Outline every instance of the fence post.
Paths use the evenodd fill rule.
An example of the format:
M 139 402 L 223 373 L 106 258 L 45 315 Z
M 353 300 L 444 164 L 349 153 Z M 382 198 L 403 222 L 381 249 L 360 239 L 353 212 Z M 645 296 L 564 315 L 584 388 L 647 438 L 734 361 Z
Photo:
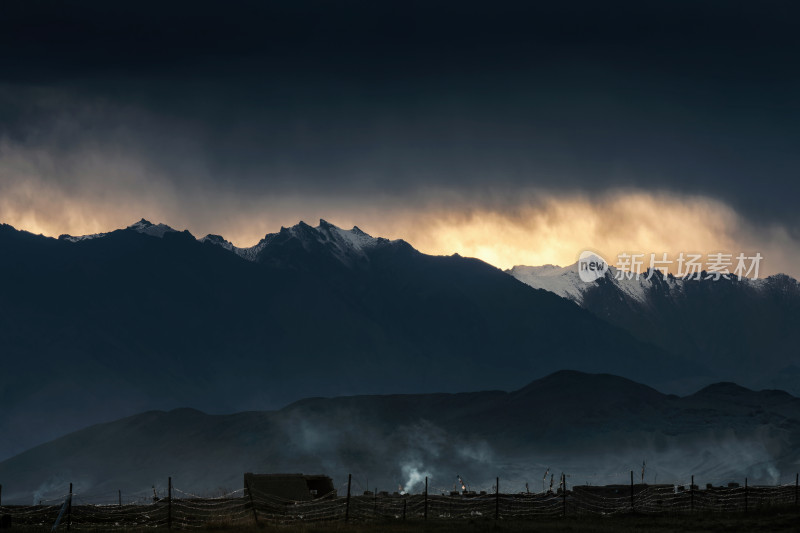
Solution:
M 71 513 L 72 501 L 73 485 L 74 484 L 70 483 L 69 488 L 68 502 L 67 511 L 67 530 L 69 531 L 71 528 Z
M 562 515 L 566 517 L 566 474 L 562 472 L 562 478 L 561 482 L 562 488 Z
M 426 475 L 425 479 L 425 483 L 424 504 L 424 519 L 427 520 L 428 514 L 428 478 Z
M 168 522 L 167 520 L 168 529 L 171 529 L 172 521 L 172 488 L 171 477 L 168 477 Z
M 406 515 L 407 501 L 405 498 L 403 501 L 403 521 L 407 520 L 406 519 Z
M 373 513 L 373 517 L 377 518 L 377 487 L 375 487 L 374 492 L 374 498 Z
M 251 504 L 252 512 L 253 510 L 254 520 L 257 527 L 259 524 L 255 505 L 253 499 L 252 493 L 249 487 L 249 483 L 245 480 L 245 488 L 247 492 Z
M 633 479 L 634 474 L 632 470 L 631 469 L 630 476 L 630 501 L 631 511 L 634 511 L 634 477 Z
M 691 476 L 690 493 L 690 510 L 693 511 L 694 509 L 694 475 Z
M 351 493 L 351 479 L 352 475 L 348 474 L 347 494 L 346 499 L 346 507 L 345 522 L 349 522 L 349 513 Z
M 121 493 L 121 489 L 118 489 L 118 503 L 119 507 L 122 507 Z
M 745 513 L 747 513 L 748 509 L 748 480 L 746 476 L 745 480 L 744 493 Z
M 499 488 L 499 477 L 497 477 L 496 480 L 496 497 L 495 520 L 499 519 L 499 497 L 500 493 Z

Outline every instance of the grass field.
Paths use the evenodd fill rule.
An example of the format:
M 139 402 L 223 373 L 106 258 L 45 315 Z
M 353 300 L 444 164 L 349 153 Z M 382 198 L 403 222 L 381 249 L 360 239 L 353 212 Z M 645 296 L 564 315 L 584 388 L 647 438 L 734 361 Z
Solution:
M 714 512 L 706 511 L 648 514 L 616 514 L 610 515 L 590 514 L 523 519 L 496 520 L 489 518 L 461 519 L 403 520 L 341 521 L 295 522 L 288 525 L 263 520 L 257 525 L 250 518 L 223 519 L 217 522 L 206 522 L 206 526 L 184 528 L 185 524 L 173 522 L 174 531 L 197 531 L 203 533 L 328 533 L 365 533 L 369 532 L 394 533 L 466 533 L 487 531 L 513 533 L 526 531 L 549 532 L 596 532 L 600 533 L 633 532 L 760 532 L 800 532 L 800 508 L 796 506 L 774 506 L 769 508 L 753 509 L 748 512 Z M 147 533 L 168 530 L 166 520 L 149 527 L 138 525 L 129 528 L 120 523 L 72 523 L 72 531 Z M 51 531 L 52 519 L 33 523 L 16 523 L 7 531 L 30 532 Z M 66 525 L 63 521 L 57 531 L 66 531 Z
M 271 531 L 285 533 L 360 533 L 375 532 L 398 533 L 448 533 L 452 532 L 465 533 L 488 531 L 513 533 L 526 531 L 549 532 L 596 532 L 600 533 L 633 532 L 745 532 L 795 532 L 800 531 L 800 510 L 793 508 L 750 513 L 720 514 L 701 513 L 669 515 L 618 515 L 607 517 L 555 518 L 532 521 L 501 521 L 487 520 L 408 522 L 379 522 L 359 524 L 329 523 L 283 526 L 268 526 L 241 528 L 211 528 L 204 530 L 209 533 L 238 531 L 251 533 Z

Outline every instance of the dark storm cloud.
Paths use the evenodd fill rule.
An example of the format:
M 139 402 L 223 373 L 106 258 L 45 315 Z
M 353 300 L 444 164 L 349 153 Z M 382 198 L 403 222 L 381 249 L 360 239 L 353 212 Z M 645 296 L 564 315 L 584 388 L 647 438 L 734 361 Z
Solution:
M 413 196 L 423 187 L 454 191 L 465 197 L 512 204 L 520 188 L 597 193 L 619 187 L 710 196 L 732 205 L 757 224 L 780 223 L 792 234 L 800 231 L 795 206 L 800 158 L 796 146 L 800 133 L 800 73 L 794 68 L 800 49 L 795 29 L 797 10 L 789 3 L 698 2 L 634 3 L 308 2 L 210 3 L 20 2 L 4 6 L 0 30 L 0 135 L 11 148 L 45 151 L 53 157 L 74 153 L 122 154 L 141 165 L 141 174 L 184 188 L 236 191 L 246 195 L 316 192 Z M 101 185 L 88 174 L 54 171 L 41 179 L 91 187 Z M 113 187 L 116 178 L 105 176 L 102 186 Z

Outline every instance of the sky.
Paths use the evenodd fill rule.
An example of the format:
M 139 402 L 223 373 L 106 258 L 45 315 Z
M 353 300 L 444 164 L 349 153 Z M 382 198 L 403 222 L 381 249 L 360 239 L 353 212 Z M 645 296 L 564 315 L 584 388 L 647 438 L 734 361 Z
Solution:
M 0 222 L 45 235 L 92 233 L 127 226 L 142 217 L 201 235 L 219 233 L 240 246 L 249 246 L 281 227 L 324 219 L 343 227 L 358 226 L 372 235 L 405 239 L 424 253 L 474 255 L 497 266 L 574 263 L 585 248 L 597 251 L 612 262 L 618 252 L 762 253 L 762 274 L 783 272 L 800 277 L 800 149 L 800 39 L 795 28 L 800 10 L 793 2 L 682 1 L 664 2 L 418 2 L 296 1 L 286 2 L 3 2 L 0 32 Z

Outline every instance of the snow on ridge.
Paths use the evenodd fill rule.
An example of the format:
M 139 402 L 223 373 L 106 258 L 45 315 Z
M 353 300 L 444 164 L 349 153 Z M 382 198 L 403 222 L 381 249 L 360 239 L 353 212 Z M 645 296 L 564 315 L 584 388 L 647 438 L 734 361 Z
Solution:
M 232 251 L 242 258 L 249 261 L 256 261 L 257 258 L 262 249 L 266 247 L 277 234 L 268 234 L 256 244 L 252 247 L 242 248 L 233 246 Z
M 583 293 L 589 288 L 589 284 L 582 281 L 579 277 L 576 264 L 571 267 L 562 267 L 555 265 L 531 266 L 517 265 L 505 271 L 520 281 L 536 289 L 543 289 L 580 304 L 583 300 Z
M 585 282 L 581 280 L 578 271 L 578 263 L 565 267 L 552 265 L 534 266 L 517 265 L 506 272 L 520 281 L 534 288 L 547 290 L 582 306 L 584 295 L 595 286 L 597 282 Z M 655 273 L 651 279 L 647 279 L 647 270 L 638 276 L 616 278 L 619 272 L 617 268 L 610 266 L 604 277 L 607 283 L 612 284 L 628 298 L 641 304 L 647 304 L 650 292 L 656 283 L 665 283 L 669 288 L 669 293 L 676 295 L 684 291 L 687 283 L 692 283 L 696 281 L 669 276 L 665 276 Z M 761 290 L 769 284 L 771 277 L 757 279 L 743 278 L 737 282 L 755 290 Z M 701 277 L 700 283 L 705 282 L 714 283 Z
M 378 243 L 378 239 L 369 235 L 356 226 L 349 230 L 345 230 L 327 222 L 323 219 L 320 219 L 320 224 L 314 229 L 323 236 L 333 241 L 341 247 L 350 249 L 361 252 L 365 249 L 373 246 Z
M 581 280 L 578 271 L 578 263 L 563 267 L 554 265 L 532 266 L 517 265 L 506 272 L 522 282 L 534 288 L 547 290 L 581 305 L 586 292 L 595 286 L 595 282 L 585 282 Z M 604 277 L 606 281 L 613 284 L 628 297 L 644 304 L 647 300 L 647 295 L 652 286 L 653 281 L 645 279 L 647 274 L 640 275 L 638 279 L 632 278 L 617 279 L 617 268 L 610 266 Z M 680 280 L 674 279 L 668 283 L 680 288 Z
M 252 247 L 238 247 L 220 235 L 210 234 L 196 240 L 200 242 L 214 244 L 234 253 L 245 260 L 256 261 L 260 252 L 280 235 L 297 238 L 310 251 L 314 242 L 323 245 L 342 262 L 349 265 L 358 260 L 366 259 L 366 250 L 383 242 L 403 242 L 399 240 L 390 240 L 373 237 L 356 226 L 349 230 L 342 229 L 320 218 L 318 227 L 312 227 L 302 221 L 289 228 L 281 227 L 281 232 L 268 234 Z M 161 238 L 167 233 L 178 231 L 164 223 L 154 224 L 144 218 L 124 229 L 151 236 Z M 58 238 L 72 243 L 104 237 L 111 233 L 98 233 L 98 234 L 78 236 L 62 235 Z
M 95 234 L 92 234 L 76 236 L 65 234 L 59 236 L 59 240 L 64 240 L 70 242 L 75 243 L 83 241 L 95 239 L 104 237 L 108 235 L 108 233 L 99 233 Z
M 271 242 L 280 235 L 287 235 L 298 239 L 308 250 L 310 244 L 315 241 L 329 246 L 332 252 L 343 262 L 350 263 L 354 256 L 364 256 L 364 250 L 377 244 L 381 239 L 372 237 L 355 226 L 350 230 L 344 230 L 320 218 L 320 224 L 316 227 L 312 227 L 303 222 L 288 228 L 284 227 L 277 233 L 269 233 L 254 246 L 243 248 L 237 247 L 219 235 L 208 235 L 199 240 L 203 242 L 209 242 L 220 246 L 235 253 L 244 259 L 251 261 L 255 261 L 261 251 Z
M 229 251 L 233 251 L 237 248 L 233 244 L 222 237 L 223 236 L 213 234 L 209 234 L 197 240 L 202 243 L 206 242 L 217 245 Z
M 126 229 L 130 229 L 138 232 L 144 234 L 161 238 L 167 233 L 178 231 L 163 223 L 153 224 L 143 218 L 139 221 L 127 227 Z
M 268 234 L 255 245 L 250 247 L 237 247 L 220 235 L 210 234 L 198 240 L 200 242 L 213 244 L 221 247 L 226 250 L 234 253 L 245 260 L 252 261 L 256 261 L 258 254 L 276 234 Z
M 651 280 L 647 280 L 645 274 L 641 274 L 638 278 L 634 276 L 630 278 L 623 277 L 622 279 L 617 279 L 618 271 L 615 267 L 611 266 L 605 276 L 610 281 L 622 290 L 629 297 L 642 303 L 646 302 L 647 298 L 647 293 L 652 286 Z M 577 264 L 574 268 L 577 276 Z
M 331 250 L 332 254 L 345 265 L 351 265 L 355 261 L 366 259 L 365 250 L 378 244 L 378 239 L 372 237 L 355 226 L 350 230 L 345 230 L 327 222 L 321 218 L 318 226 L 310 229 L 316 233 L 316 237 Z
M 135 231 L 139 233 L 161 238 L 167 233 L 177 231 L 169 226 L 161 223 L 157 224 L 153 224 L 145 219 L 142 219 L 126 227 L 126 229 Z M 59 236 L 59 240 L 62 240 L 74 243 L 101 238 L 108 236 L 112 232 L 103 232 L 94 234 L 75 236 L 64 234 Z

